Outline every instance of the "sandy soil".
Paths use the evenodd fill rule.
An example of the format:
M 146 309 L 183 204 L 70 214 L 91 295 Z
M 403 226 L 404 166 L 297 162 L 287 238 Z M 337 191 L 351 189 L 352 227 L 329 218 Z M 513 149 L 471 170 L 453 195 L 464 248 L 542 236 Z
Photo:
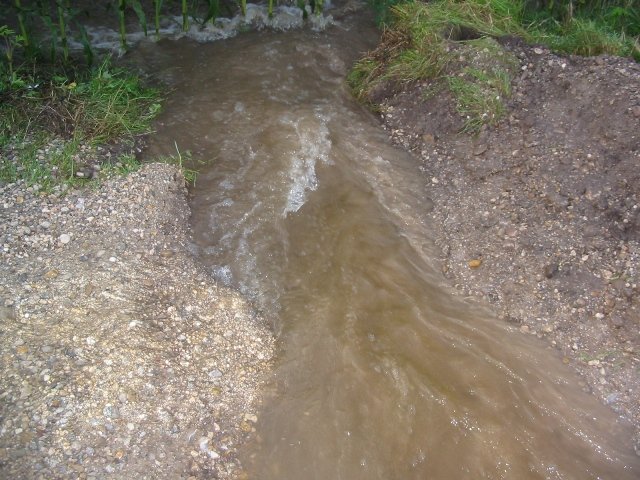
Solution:
M 564 362 L 572 364 L 582 376 L 584 387 L 640 428 L 640 287 L 639 283 L 640 237 L 640 65 L 629 60 L 607 57 L 587 58 L 555 55 L 543 48 L 527 46 L 510 38 L 502 42 L 519 63 L 505 117 L 496 127 L 485 128 L 476 136 L 458 133 L 464 124 L 449 93 L 429 95 L 429 82 L 398 88 L 381 88 L 371 97 L 393 139 L 416 154 L 435 205 L 432 214 L 439 229 L 443 274 L 464 294 L 474 294 L 490 304 L 505 321 L 520 325 L 521 332 L 543 338 L 563 353 Z M 640 435 L 636 435 L 636 451 L 640 455 Z
M 0 186 L 0 452 L 0 478 L 122 478 L 229 478 L 239 472 L 235 449 L 254 428 L 260 388 L 270 367 L 274 344 L 271 332 L 236 292 L 217 286 L 189 252 L 188 210 L 184 178 L 175 167 L 153 163 L 133 174 L 72 191 L 44 194 L 21 183 Z

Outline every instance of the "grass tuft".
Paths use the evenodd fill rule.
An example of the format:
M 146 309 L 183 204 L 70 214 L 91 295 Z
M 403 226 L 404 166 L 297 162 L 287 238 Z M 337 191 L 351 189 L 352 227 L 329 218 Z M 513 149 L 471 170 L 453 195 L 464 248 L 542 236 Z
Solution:
M 197 163 L 192 157 L 192 155 L 190 151 L 181 152 L 178 147 L 177 142 L 175 142 L 176 154 L 164 157 L 157 158 L 156 161 L 162 163 L 174 165 L 180 168 L 188 185 L 195 186 L 198 173 L 198 170 L 188 167 L 187 165 L 191 166 Z
M 27 73 L 20 72 L 17 77 L 20 81 L 4 84 L 4 90 L 0 91 L 0 181 L 9 182 L 24 180 L 29 185 L 38 184 L 45 190 L 61 183 L 77 183 L 93 177 L 93 172 L 100 169 L 93 152 L 98 145 L 132 143 L 135 136 L 148 132 L 151 120 L 160 110 L 158 91 L 143 86 L 138 78 L 112 66 L 107 59 L 98 68 L 74 74 L 74 81 L 65 73 L 45 68 Z M 113 162 L 131 167 L 130 159 L 114 159 Z M 78 169 L 89 167 L 91 171 L 86 174 Z
M 456 109 L 464 119 L 464 126 L 463 131 L 470 133 L 475 133 L 485 124 L 495 125 L 503 117 L 505 110 L 503 100 L 510 95 L 510 77 L 508 72 L 502 69 L 494 69 L 489 72 L 467 67 L 460 76 L 451 77 L 447 78 L 449 89 L 456 99 Z
M 532 27 L 531 38 L 537 42 L 545 44 L 555 51 L 587 56 L 606 54 L 632 57 L 640 61 L 640 44 L 637 37 L 635 40 L 604 28 L 594 20 L 575 18 L 566 24 L 555 24 L 549 27 L 536 26 Z
M 491 36 L 499 36 L 514 31 L 522 32 L 513 18 L 521 13 L 519 9 L 512 9 L 507 1 L 478 0 L 474 2 L 458 2 L 448 0 L 426 4 L 411 2 L 392 6 L 395 20 L 392 27 L 385 30 L 379 47 L 357 63 L 348 78 L 348 82 L 357 98 L 364 102 L 373 103 L 376 90 L 395 89 L 402 85 L 428 80 L 432 83 L 427 89 L 431 93 L 446 90 L 452 93 L 456 101 L 457 109 L 464 119 L 464 131 L 476 131 L 485 123 L 495 124 L 501 117 L 504 111 L 503 101 L 510 93 L 511 76 L 517 67 L 517 60 L 505 51 Z M 456 60 L 464 57 L 464 64 Z
M 93 142 L 103 143 L 124 135 L 130 136 L 146 132 L 149 127 L 150 120 L 154 118 L 160 110 L 160 105 L 157 100 L 158 92 L 142 86 L 138 79 L 126 73 L 122 70 L 111 68 L 106 61 L 87 82 L 82 83 L 73 89 L 69 99 L 73 109 L 71 113 L 74 121 L 74 134 L 89 139 Z
M 393 91 L 403 85 L 422 82 L 428 95 L 448 89 L 456 101 L 456 110 L 464 117 L 464 131 L 475 132 L 485 124 L 495 124 L 504 113 L 504 101 L 510 94 L 511 77 L 517 72 L 518 61 L 493 39 L 505 36 L 518 36 L 529 42 L 548 45 L 553 50 L 582 55 L 606 54 L 640 57 L 639 24 L 635 24 L 632 19 L 640 19 L 640 10 L 628 0 L 582 0 L 579 15 L 555 13 L 542 7 L 532 8 L 543 0 L 433 0 L 429 2 L 410 1 L 399 3 L 395 0 L 373 0 L 376 8 L 386 5 L 385 28 L 379 46 L 355 64 L 348 78 L 348 83 L 357 98 L 365 103 L 373 105 L 379 92 Z M 625 3 L 624 7 L 611 8 L 614 3 Z M 587 14 L 587 6 L 591 7 L 592 19 Z M 595 16 L 596 6 L 601 14 Z

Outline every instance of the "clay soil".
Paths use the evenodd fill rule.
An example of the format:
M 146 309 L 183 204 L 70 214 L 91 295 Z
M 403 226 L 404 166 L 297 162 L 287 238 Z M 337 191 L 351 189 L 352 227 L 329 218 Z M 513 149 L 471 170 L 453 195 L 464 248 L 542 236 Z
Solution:
M 426 82 L 383 92 L 374 99 L 384 124 L 396 142 L 411 150 L 421 163 L 425 184 L 435 204 L 432 214 L 439 229 L 437 233 L 442 250 L 442 272 L 463 294 L 480 297 L 491 305 L 505 322 L 515 323 L 524 334 L 537 336 L 562 352 L 563 362 L 572 364 L 582 376 L 582 386 L 640 429 L 640 290 L 638 269 L 640 254 L 640 65 L 630 60 L 603 56 L 590 58 L 556 55 L 541 47 L 528 46 L 514 40 L 502 40 L 503 45 L 517 57 L 519 65 L 504 119 L 492 127 L 485 127 L 476 135 L 459 133 L 464 124 L 449 93 L 427 96 L 432 86 Z M 640 436 L 636 433 L 635 448 L 640 456 Z

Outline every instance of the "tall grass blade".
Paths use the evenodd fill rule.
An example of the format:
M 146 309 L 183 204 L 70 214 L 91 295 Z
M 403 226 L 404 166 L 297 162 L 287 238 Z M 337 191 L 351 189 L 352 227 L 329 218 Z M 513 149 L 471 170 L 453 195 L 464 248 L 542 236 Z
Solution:
M 65 16 L 65 12 L 68 8 L 68 5 L 63 4 L 63 0 L 59 0 L 55 3 L 57 4 L 58 22 L 59 31 L 60 39 L 62 47 L 63 59 L 66 64 L 68 62 L 69 54 L 67 34 L 66 29 L 67 31 Z
M 148 34 L 147 27 L 147 23 L 146 16 L 142 7 L 139 0 L 131 0 L 131 6 L 135 12 L 138 18 L 140 24 L 143 29 L 145 36 L 149 35 Z
M 12 79 L 14 75 L 13 60 L 13 52 L 17 43 L 15 32 L 7 27 L 6 25 L 0 25 L 0 39 L 4 39 L 5 47 L 5 57 L 7 61 L 9 79 Z M 5 84 L 4 86 L 5 81 L 0 76 L 0 92 L 4 90 Z M 0 63 L 0 73 L 4 73 L 2 63 Z M 0 127 L 4 127 L 4 122 L 0 121 Z M 6 83 L 10 85 L 10 80 Z
M 48 2 L 38 1 L 39 16 L 40 18 L 49 30 L 50 36 L 50 61 L 54 63 L 57 53 L 57 46 L 58 28 L 53 21 L 49 10 L 50 6 Z
M 219 15 L 220 7 L 219 0 L 208 0 L 208 8 L 206 16 L 203 22 L 204 25 L 210 20 L 214 22 Z
M 26 50 L 30 50 L 31 45 L 30 39 L 26 25 L 24 13 L 27 11 L 22 7 L 21 0 L 15 0 L 15 4 L 17 11 L 17 15 L 20 32 L 22 39 L 23 44 Z
M 83 46 L 84 55 L 89 66 L 93 65 L 94 55 L 93 50 L 90 39 L 84 26 L 78 21 L 76 21 L 75 24 L 80 34 L 80 39 Z

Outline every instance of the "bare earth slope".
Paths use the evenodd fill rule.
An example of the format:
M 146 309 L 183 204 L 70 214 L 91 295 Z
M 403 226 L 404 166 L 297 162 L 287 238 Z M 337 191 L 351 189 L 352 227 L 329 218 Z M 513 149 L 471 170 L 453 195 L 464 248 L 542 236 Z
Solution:
M 0 220 L 0 372 L 0 478 L 227 478 L 236 467 L 235 446 L 253 427 L 258 389 L 268 368 L 273 348 L 273 337 L 237 293 L 216 286 L 188 252 L 188 210 L 184 180 L 175 168 L 164 165 L 148 165 L 135 174 L 106 182 L 97 189 L 72 191 L 65 196 L 40 195 L 18 184 L 1 187 Z
M 519 325 L 522 332 L 544 338 L 562 352 L 565 363 L 572 363 L 584 377 L 584 387 L 640 427 L 640 147 L 640 65 L 629 60 L 606 57 L 589 58 L 558 56 L 542 48 L 529 47 L 508 39 L 505 46 L 517 56 L 520 65 L 505 119 L 494 128 L 484 128 L 477 137 L 457 133 L 463 124 L 448 93 L 425 100 L 427 84 L 413 85 L 377 101 L 386 127 L 396 141 L 413 151 L 421 162 L 427 187 L 435 203 L 434 215 L 443 252 L 442 271 L 465 294 L 476 295 L 491 303 L 505 321 Z M 636 437 L 636 449 L 640 455 L 640 443 Z

